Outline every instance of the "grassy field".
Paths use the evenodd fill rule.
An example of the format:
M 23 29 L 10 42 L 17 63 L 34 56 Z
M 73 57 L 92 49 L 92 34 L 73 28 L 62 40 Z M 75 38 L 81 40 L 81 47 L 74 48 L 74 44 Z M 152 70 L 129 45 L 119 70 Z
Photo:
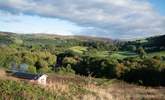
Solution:
M 164 100 L 165 98 L 165 87 L 145 87 L 126 83 L 122 81 L 116 80 L 110 79 L 112 80 L 106 79 L 102 79 L 89 77 L 77 76 L 72 76 L 60 75 L 52 73 L 53 74 L 48 74 L 48 77 L 47 86 L 45 87 L 33 84 L 19 79 L 15 80 L 15 78 L 8 78 L 12 76 L 6 76 L 5 72 L 4 70 L 0 70 L 1 71 L 0 78 L 0 99 L 16 100 L 29 100 L 27 99 L 36 100 L 46 100 L 44 99 L 51 100 Z
M 103 58 L 108 57 L 116 59 L 123 59 L 127 57 L 133 57 L 137 56 L 137 54 L 132 52 L 127 51 L 123 51 L 113 52 L 112 53 L 108 51 L 94 51 L 96 52 L 92 52 L 92 53 L 88 55 L 95 57 Z
M 131 52 L 125 51 L 120 51 L 118 52 L 113 53 L 109 56 L 112 58 L 117 59 L 124 59 L 124 58 L 137 56 L 137 54 Z
M 107 57 L 110 55 L 109 51 L 98 51 L 94 52 L 93 54 L 90 54 L 94 56 L 94 57 L 98 57 L 102 58 Z
M 148 53 L 149 58 L 150 57 L 157 56 L 165 56 L 165 51 L 162 51 L 158 52 Z
M 112 53 L 108 51 L 95 51 L 88 54 L 90 55 L 90 56 L 102 58 L 109 57 L 113 59 L 123 59 L 129 57 L 135 57 L 139 55 L 133 52 L 128 51 L 124 51 L 112 52 Z M 85 52 L 87 52 L 87 47 L 79 46 L 74 46 L 68 49 L 71 50 L 77 53 L 82 54 Z M 148 58 L 149 57 L 158 56 L 165 56 L 165 51 L 161 51 L 159 52 L 147 53 Z
M 68 49 L 71 50 L 77 53 L 83 54 L 83 52 L 87 51 L 87 47 L 79 46 L 75 46 Z
M 111 58 L 122 59 L 129 57 L 134 57 L 139 56 L 137 54 L 132 52 L 126 51 L 118 51 L 120 52 L 115 52 L 110 55 Z M 149 57 L 158 56 L 165 56 L 165 51 L 161 51 L 159 52 L 147 53 L 148 58 Z

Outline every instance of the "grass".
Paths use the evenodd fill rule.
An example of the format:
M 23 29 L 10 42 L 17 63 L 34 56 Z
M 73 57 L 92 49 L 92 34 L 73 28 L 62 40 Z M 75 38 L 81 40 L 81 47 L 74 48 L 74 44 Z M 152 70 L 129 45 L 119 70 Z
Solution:
M 109 51 L 96 51 L 98 52 L 94 52 L 92 55 L 95 57 L 104 58 L 104 57 L 108 57 L 110 55 Z
M 83 54 L 83 52 L 87 51 L 87 47 L 79 46 L 74 46 L 70 48 L 69 49 L 77 53 Z
M 0 95 L 1 95 L 0 99 L 5 100 L 3 99 L 8 100 L 30 100 L 28 99 L 34 100 L 43 99 L 52 100 L 57 98 L 61 98 L 59 97 L 58 97 L 56 93 L 48 91 L 47 91 L 43 88 L 40 87 L 36 85 L 32 85 L 24 82 L 18 82 L 10 80 L 0 80 Z
M 113 59 L 123 59 L 129 57 L 135 57 L 139 55 L 133 52 L 125 51 L 112 52 L 111 54 L 109 51 L 97 51 L 90 54 L 90 55 L 95 57 L 106 58 L 104 57 L 109 57 Z M 159 52 L 147 53 L 148 58 L 149 57 L 158 56 L 165 56 L 165 51 L 161 51 Z
M 110 58 L 119 59 L 123 59 L 129 57 L 133 57 L 137 56 L 137 54 L 132 52 L 126 51 L 118 51 L 120 52 L 115 52 L 110 55 Z
M 53 81 L 55 83 L 59 82 L 61 86 L 62 83 L 66 88 L 66 84 L 67 86 L 68 87 L 63 90 L 67 90 L 66 92 L 67 94 L 67 91 L 71 92 L 72 96 L 74 95 L 74 99 L 77 100 L 117 100 L 157 100 L 161 100 L 165 99 L 165 95 L 164 97 L 165 91 L 165 87 L 148 87 L 140 86 L 132 84 L 129 84 L 125 82 L 119 80 L 111 79 L 111 80 L 109 79 L 93 78 L 89 76 L 90 77 L 76 76 L 63 76 L 55 74 L 51 74 L 53 75 L 49 75 L 49 79 Z
M 11 77 L 13 76 L 8 76 L 4 69 L 0 69 L 0 100 L 5 100 L 3 99 L 12 100 L 76 100 L 81 98 L 86 95 L 94 95 L 94 92 L 92 92 L 81 85 L 76 83 L 78 82 L 78 77 L 76 82 L 76 80 L 77 79 L 72 76 L 68 76 L 68 77 L 60 75 L 53 74 L 49 74 L 49 76 L 46 87 L 38 85 L 34 83 L 29 82 L 29 81 L 17 78 Z
M 139 56 L 137 54 L 132 52 L 126 51 L 118 51 L 120 52 L 115 52 L 110 55 L 110 58 L 119 59 L 123 59 L 129 57 L 134 57 Z M 165 56 L 165 51 L 161 51 L 159 52 L 147 53 L 148 58 L 149 57 L 158 56 Z
M 165 51 L 159 51 L 161 52 L 156 52 L 146 54 L 150 57 L 157 56 L 165 56 Z
M 133 57 L 137 56 L 137 54 L 133 52 L 125 51 L 112 52 L 112 53 L 108 51 L 95 51 L 89 54 L 90 55 L 94 57 L 97 57 L 102 58 L 109 57 L 113 59 L 123 59 L 129 57 Z
M 137 54 L 132 52 L 126 51 L 122 51 L 114 52 L 110 53 L 109 51 L 98 51 L 93 54 L 91 55 L 95 55 L 93 56 L 103 58 L 108 57 L 116 59 L 124 59 L 124 58 L 137 56 Z
M 48 74 L 48 78 L 47 85 L 48 86 L 44 87 L 27 82 L 17 79 L 17 81 L 13 80 L 12 78 L 8 78 L 3 70 L 0 70 L 1 71 L 0 78 L 0 100 L 5 100 L 3 99 L 12 100 L 164 100 L 165 98 L 165 87 L 147 87 L 141 86 L 125 83 L 125 82 L 113 79 L 109 79 L 93 78 L 89 76 L 88 77 L 80 76 L 74 75 L 76 76 L 70 76 L 54 74 L 55 73 Z M 5 79 L 1 77 L 6 77 Z

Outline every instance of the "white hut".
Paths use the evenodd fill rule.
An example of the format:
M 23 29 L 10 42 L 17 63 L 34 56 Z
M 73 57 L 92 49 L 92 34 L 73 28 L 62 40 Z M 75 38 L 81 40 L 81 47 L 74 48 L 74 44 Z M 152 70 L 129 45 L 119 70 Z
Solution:
M 38 83 L 36 84 L 46 85 L 47 81 L 47 77 L 49 77 L 45 74 L 33 74 L 22 72 L 15 72 L 14 71 L 13 76 L 24 79 L 31 81 Z

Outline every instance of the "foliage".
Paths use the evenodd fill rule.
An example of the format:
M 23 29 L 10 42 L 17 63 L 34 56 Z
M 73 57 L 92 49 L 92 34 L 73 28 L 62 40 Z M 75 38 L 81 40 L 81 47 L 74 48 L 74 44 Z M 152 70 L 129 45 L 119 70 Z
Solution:
M 31 73 L 36 74 L 37 73 L 36 68 L 37 67 L 32 66 L 28 66 L 28 72 Z
M 54 71 L 64 74 L 68 73 L 77 74 L 88 76 L 90 75 L 93 77 L 112 78 L 116 78 L 131 82 L 137 83 L 145 85 L 164 85 L 164 76 L 165 56 L 164 49 L 165 51 L 164 38 L 165 36 L 152 37 L 150 38 L 133 41 L 117 41 L 119 40 L 114 41 L 107 39 L 94 38 L 84 37 L 66 37 L 50 35 L 25 35 L 11 34 L 5 33 L 0 35 L 0 67 L 10 68 L 14 64 L 17 68 L 20 64 L 24 63 L 30 66 L 28 70 L 32 73 L 45 73 Z
M 145 58 L 146 54 L 146 53 L 142 47 L 140 47 L 140 49 L 139 47 L 137 51 L 138 53 L 141 58 Z
M 68 74 L 71 75 L 75 74 L 75 72 L 72 68 L 70 64 L 69 64 L 65 67 L 61 67 L 56 69 L 56 72 L 60 74 L 64 75 Z
M 65 57 L 62 62 L 64 65 L 64 66 L 68 64 L 75 65 L 77 62 L 77 60 L 72 57 Z
M 41 68 L 37 71 L 40 73 L 46 73 L 50 72 L 50 71 L 49 67 L 46 66 Z
M 18 100 L 25 100 L 30 99 L 35 100 L 44 99 L 51 100 L 59 98 L 56 93 L 51 92 L 39 87 L 39 86 L 32 85 L 22 82 L 10 81 L 12 80 L 8 81 L 10 80 L 0 80 L 0 99 L 5 100 L 3 99 Z
M 75 46 L 68 49 L 75 51 L 73 52 L 76 52 L 82 54 L 86 51 L 87 51 L 87 47 L 79 46 Z
M 37 68 L 38 69 L 46 67 L 48 67 L 48 63 L 42 59 L 38 60 L 40 61 L 37 61 L 35 65 Z
M 125 67 L 123 63 L 120 63 L 116 64 L 116 68 L 115 66 L 116 70 L 116 73 L 117 77 L 121 77 L 124 73 L 125 71 Z

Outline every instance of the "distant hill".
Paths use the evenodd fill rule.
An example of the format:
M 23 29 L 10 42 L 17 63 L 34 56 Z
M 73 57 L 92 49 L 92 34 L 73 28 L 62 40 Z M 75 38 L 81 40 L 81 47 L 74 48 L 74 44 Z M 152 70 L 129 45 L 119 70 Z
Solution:
M 133 41 L 129 41 L 115 40 L 107 38 L 94 37 L 86 36 L 64 36 L 52 34 L 37 33 L 35 34 L 18 34 L 10 32 L 4 32 L 0 31 L 0 44 L 9 44 L 15 42 L 19 42 L 23 41 L 24 43 L 31 44 L 46 44 L 44 45 L 51 44 L 55 44 L 63 46 L 60 44 L 68 43 L 69 40 L 73 45 L 76 41 L 77 43 L 80 42 L 85 41 L 89 42 L 96 41 L 100 41 L 104 43 L 116 44 L 120 44 L 120 45 L 124 43 L 126 45 L 135 45 L 137 47 L 141 46 L 145 48 L 150 51 L 157 49 L 164 50 L 165 50 L 165 35 L 150 37 L 145 39 L 141 39 Z
M 157 46 L 155 47 L 160 46 L 158 47 L 162 46 L 165 47 L 165 35 L 160 35 L 162 36 L 157 36 L 148 38 L 145 40 L 148 40 L 148 45 L 153 46 Z
M 159 35 L 161 36 L 156 36 L 143 39 L 141 39 L 133 41 L 128 41 L 124 44 L 123 48 L 125 48 L 127 45 L 127 47 L 131 46 L 135 46 L 136 48 L 141 47 L 143 47 L 146 51 L 151 52 L 157 51 L 161 51 L 165 50 L 165 35 Z
M 38 33 L 34 34 L 28 34 L 22 35 L 26 37 L 27 36 L 31 38 L 35 38 L 48 39 L 57 39 L 55 40 L 60 39 L 66 40 L 71 39 L 75 40 L 73 39 L 78 40 L 87 41 L 91 40 L 96 41 L 100 41 L 111 42 L 114 40 L 107 38 L 96 37 L 86 36 L 82 36 L 74 35 L 72 36 L 68 35 L 70 36 L 65 36 L 53 34 L 45 34 L 41 33 Z
M 156 36 L 147 38 L 143 40 L 136 40 L 140 42 L 140 46 L 141 44 L 146 50 L 150 51 L 154 51 L 165 50 L 165 35 L 160 35 L 162 36 Z
M 16 43 L 16 44 L 21 42 L 22 43 L 23 42 L 20 37 L 21 36 L 15 33 L 7 32 L 0 32 L 0 44 L 8 45 L 9 44 Z
M 98 48 L 98 46 L 102 48 L 103 47 L 109 47 L 115 44 L 116 41 L 112 40 L 113 39 L 103 38 L 96 37 L 80 36 L 64 36 L 52 34 L 45 34 L 41 33 L 31 34 L 20 34 L 8 32 L 0 32 L 0 44 L 7 45 L 14 44 L 13 47 L 16 44 L 22 44 L 30 48 L 33 47 L 42 47 L 46 48 L 48 46 L 58 47 L 65 48 L 75 46 L 86 46 L 91 47 Z M 108 46 L 105 46 L 106 45 Z

